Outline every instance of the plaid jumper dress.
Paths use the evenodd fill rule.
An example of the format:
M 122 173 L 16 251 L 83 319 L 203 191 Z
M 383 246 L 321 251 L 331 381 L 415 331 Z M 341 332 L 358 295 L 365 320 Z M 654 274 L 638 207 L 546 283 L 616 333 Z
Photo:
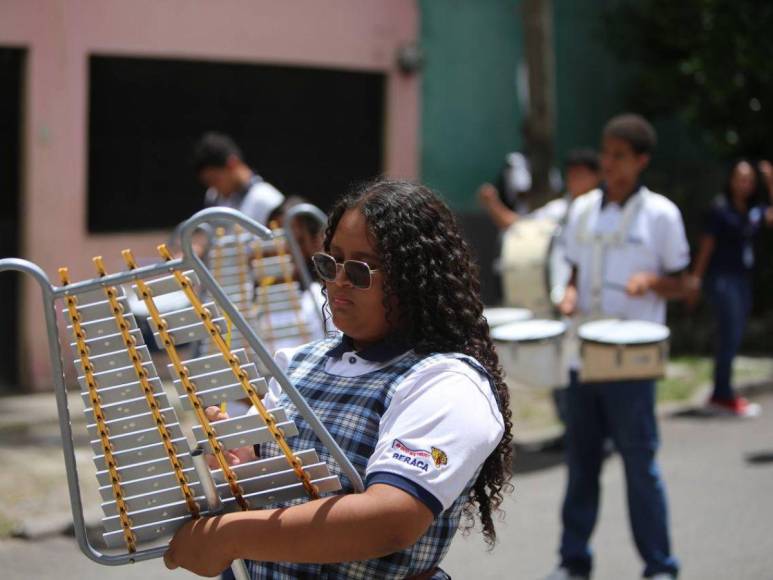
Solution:
M 489 377 L 481 365 L 472 358 L 461 354 L 441 354 L 419 355 L 410 351 L 387 366 L 361 376 L 347 377 L 330 374 L 325 369 L 328 352 L 342 341 L 339 337 L 313 342 L 299 350 L 288 364 L 287 375 L 343 450 L 364 480 L 366 467 L 378 441 L 380 419 L 388 407 L 396 390 L 406 377 L 442 358 L 457 358 L 469 364 L 484 376 Z M 480 467 L 453 504 L 438 515 L 425 534 L 412 546 L 402 551 L 377 559 L 331 564 L 311 564 L 247 562 L 252 579 L 293 579 L 297 578 L 344 579 L 397 579 L 422 573 L 437 566 L 446 553 L 459 524 L 462 508 L 479 472 Z M 320 457 L 341 480 L 342 494 L 354 492 L 350 480 L 340 472 L 340 468 L 283 392 L 278 403 L 287 409 L 288 415 L 297 425 L 299 434 L 291 440 L 295 449 L 315 448 Z M 274 443 L 262 445 L 261 451 L 264 456 L 276 455 L 279 451 Z M 436 580 L 450 578 L 439 568 L 432 578 Z M 270 507 L 291 505 L 295 502 Z

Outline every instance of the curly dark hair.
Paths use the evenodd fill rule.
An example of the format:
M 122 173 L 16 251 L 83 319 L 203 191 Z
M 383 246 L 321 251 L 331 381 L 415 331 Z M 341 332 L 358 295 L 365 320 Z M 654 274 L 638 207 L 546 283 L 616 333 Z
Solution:
M 442 199 L 427 187 L 410 182 L 380 179 L 362 185 L 337 201 L 330 214 L 324 242 L 325 250 L 329 251 L 332 238 L 343 213 L 356 207 L 364 215 L 384 272 L 384 303 L 388 320 L 417 353 L 463 353 L 476 359 L 490 374 L 497 393 L 505 427 L 504 435 L 496 448 L 485 461 L 463 510 L 465 517 L 464 531 L 468 532 L 474 525 L 476 507 L 486 542 L 493 548 L 496 536 L 492 514 L 499 509 L 504 493 L 511 493 L 512 447 L 512 424 L 508 390 L 489 333 L 489 326 L 483 315 L 478 272 L 454 215 Z M 397 297 L 399 318 L 394 320 L 390 297 Z
M 739 165 L 745 163 L 749 165 L 753 172 L 755 180 L 755 186 L 753 191 L 747 200 L 747 207 L 750 209 L 768 198 L 765 181 L 759 168 L 759 163 L 749 158 L 741 157 L 733 160 L 729 166 L 723 188 L 722 193 L 726 202 L 732 205 L 733 201 L 733 197 L 731 184 Z

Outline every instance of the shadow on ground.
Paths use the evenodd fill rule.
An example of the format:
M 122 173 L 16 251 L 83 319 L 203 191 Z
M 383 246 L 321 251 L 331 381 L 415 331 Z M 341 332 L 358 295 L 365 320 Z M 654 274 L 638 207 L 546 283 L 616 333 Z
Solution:
M 746 462 L 752 465 L 762 465 L 773 464 L 773 450 L 768 451 L 755 452 L 746 454 L 745 458 Z
M 552 439 L 533 444 L 526 445 L 520 444 L 514 445 L 513 474 L 526 474 L 552 468 L 564 463 L 563 435 Z

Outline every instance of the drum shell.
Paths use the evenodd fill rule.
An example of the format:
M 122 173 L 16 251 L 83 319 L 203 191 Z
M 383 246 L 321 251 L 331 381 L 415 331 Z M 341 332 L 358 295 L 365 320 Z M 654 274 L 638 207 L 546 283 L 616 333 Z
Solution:
M 551 317 L 555 309 L 551 296 L 551 287 L 557 283 L 565 286 L 571 270 L 567 267 L 561 277 L 567 280 L 552 280 L 558 274 L 551 271 L 551 257 L 556 249 L 556 237 L 560 232 L 560 228 L 554 221 L 539 219 L 524 219 L 518 221 L 506 231 L 503 237 L 500 261 L 504 305 L 530 309 L 537 317 Z
M 606 382 L 630 380 L 658 379 L 664 377 L 669 353 L 669 340 L 644 344 L 615 344 L 590 341 L 580 339 L 580 355 L 582 363 L 579 375 L 581 382 Z
M 495 340 L 500 363 L 504 370 L 506 380 L 522 384 L 528 387 L 548 389 L 565 386 L 567 381 L 563 360 L 563 342 L 564 338 L 563 334 L 557 336 L 535 340 L 519 341 L 509 341 Z

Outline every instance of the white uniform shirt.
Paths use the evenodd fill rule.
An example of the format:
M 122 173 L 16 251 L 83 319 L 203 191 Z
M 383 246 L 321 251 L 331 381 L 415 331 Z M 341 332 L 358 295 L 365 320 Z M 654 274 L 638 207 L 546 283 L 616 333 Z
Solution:
M 566 196 L 551 201 L 530 213 L 527 217 L 534 219 L 546 219 L 558 223 L 562 222 L 565 218 L 570 205 L 570 199 Z
M 283 203 L 285 198 L 276 188 L 267 182 L 255 176 L 246 192 L 242 195 L 235 193 L 225 197 L 212 187 L 205 192 L 205 205 L 210 206 L 219 206 L 232 208 L 240 211 L 259 223 L 267 225 L 271 213 Z
M 450 507 L 485 460 L 497 446 L 504 432 L 504 423 L 488 380 L 469 365 L 457 359 L 444 359 L 405 378 L 397 389 L 389 406 L 381 419 L 377 444 L 366 469 L 366 475 L 387 473 L 406 479 L 428 493 L 443 510 Z M 407 354 L 402 354 L 383 362 L 367 360 L 355 351 L 348 351 L 340 357 L 331 356 L 326 363 L 325 372 L 342 376 L 355 377 L 378 371 Z M 270 408 L 277 405 L 280 388 L 273 378 L 263 402 Z M 285 370 L 297 349 L 284 349 L 276 353 L 275 360 Z M 446 453 L 447 463 L 436 467 L 431 458 L 432 447 Z
M 662 275 L 682 271 L 689 265 L 690 255 L 681 214 L 676 205 L 664 196 L 642 188 L 626 200 L 625 204 L 633 203 L 636 195 L 646 194 L 640 209 L 632 221 L 622 244 L 606 247 L 602 270 L 601 312 L 602 316 L 649 321 L 664 324 L 666 315 L 666 301 L 651 290 L 639 298 L 628 296 L 624 289 L 633 274 L 644 272 Z M 582 315 L 591 315 L 591 299 L 593 259 L 593 244 L 579 240 L 582 217 L 588 210 L 587 229 L 594 234 L 605 234 L 617 231 L 624 209 L 619 203 L 604 202 L 602 190 L 596 189 L 576 199 L 572 206 L 566 228 L 566 255 L 569 262 L 577 267 L 578 312 Z

